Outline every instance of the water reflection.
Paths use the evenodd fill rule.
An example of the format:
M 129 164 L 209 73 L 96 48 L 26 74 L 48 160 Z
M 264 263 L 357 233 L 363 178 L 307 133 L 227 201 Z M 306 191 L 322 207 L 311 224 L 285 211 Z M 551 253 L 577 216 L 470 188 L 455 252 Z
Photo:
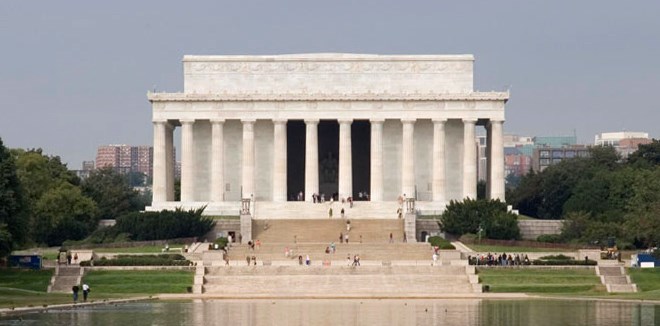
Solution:
M 620 302 L 541 300 L 502 300 L 452 299 L 448 300 L 200 300 L 180 302 L 148 302 L 80 308 L 73 310 L 53 310 L 48 312 L 27 314 L 20 317 L 0 317 L 0 325 L 108 325 L 246 325 L 317 325 L 321 326 L 356 325 L 567 325 L 660 325 L 660 305 Z

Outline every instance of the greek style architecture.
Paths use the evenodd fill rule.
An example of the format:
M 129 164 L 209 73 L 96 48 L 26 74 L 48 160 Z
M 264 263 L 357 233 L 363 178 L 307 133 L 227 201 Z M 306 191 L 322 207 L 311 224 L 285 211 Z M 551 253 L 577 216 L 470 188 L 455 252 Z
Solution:
M 485 128 L 487 137 L 487 197 L 504 200 L 503 122 L 508 92 L 478 92 L 473 89 L 473 55 L 375 55 L 335 53 L 249 56 L 183 56 L 184 87 L 181 93 L 148 93 L 148 99 L 152 103 L 154 136 L 153 165 L 153 202 L 149 210 L 206 207 L 207 215 L 237 215 L 241 212 L 257 219 L 338 217 L 344 207 L 351 218 L 396 218 L 403 199 L 409 204 L 403 213 L 430 214 L 440 212 L 449 201 L 477 197 L 477 151 L 475 128 Z M 180 128 L 181 176 L 180 202 L 174 198 L 174 131 Z M 347 206 L 349 196 L 354 207 Z

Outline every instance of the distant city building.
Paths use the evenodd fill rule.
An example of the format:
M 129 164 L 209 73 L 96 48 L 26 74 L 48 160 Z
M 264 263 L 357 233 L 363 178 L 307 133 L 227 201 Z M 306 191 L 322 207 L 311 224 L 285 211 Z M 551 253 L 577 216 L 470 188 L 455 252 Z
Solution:
M 550 166 L 558 163 L 565 159 L 569 159 L 579 157 L 588 157 L 589 155 L 590 148 L 584 145 L 574 145 L 570 146 L 548 147 L 550 146 L 535 148 L 532 158 L 532 167 L 534 171 L 539 172 Z
M 96 168 L 103 168 L 110 167 L 119 173 L 126 174 L 131 172 L 142 173 L 149 177 L 152 177 L 153 163 L 153 147 L 149 146 L 114 145 L 106 145 L 97 147 Z M 175 151 L 173 151 L 173 161 L 175 156 Z
M 570 147 L 577 145 L 577 136 L 539 136 L 537 137 L 533 137 L 533 143 L 536 148 L 545 147 L 555 148 Z
M 621 132 L 614 132 L 602 133 L 595 135 L 594 145 L 599 146 L 613 146 L 623 159 L 625 158 L 637 150 L 639 145 L 651 143 L 652 141 L 649 137 L 648 133 L 642 132 L 633 132 L 623 131 Z
M 528 146 L 533 146 L 534 142 L 533 137 L 529 136 L 523 136 L 512 134 L 505 134 L 503 138 L 503 145 L 505 148 L 508 147 L 513 148 L 511 147 L 519 148 L 517 147 Z
M 93 161 L 83 161 L 82 164 L 82 171 L 91 171 L 95 169 L 95 162 Z
M 524 147 L 522 146 L 518 147 L 504 147 L 505 163 L 505 176 L 513 175 L 517 176 L 521 176 L 525 174 L 529 171 L 531 167 L 532 155 L 526 154 L 520 150 Z

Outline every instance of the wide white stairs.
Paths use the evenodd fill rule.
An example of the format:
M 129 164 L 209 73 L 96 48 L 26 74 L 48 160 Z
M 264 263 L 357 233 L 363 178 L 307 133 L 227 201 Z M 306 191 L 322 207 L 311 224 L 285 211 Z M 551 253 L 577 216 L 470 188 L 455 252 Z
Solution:
M 434 263 L 432 259 L 433 251 L 429 243 L 403 242 L 403 221 L 399 219 L 350 219 L 349 244 L 339 242 L 339 234 L 346 234 L 346 219 L 320 219 L 274 219 L 253 221 L 253 239 L 259 239 L 260 246 L 251 249 L 248 245 L 234 244 L 224 258 L 224 251 L 204 251 L 196 272 L 194 292 L 221 297 L 324 297 L 328 298 L 345 297 L 436 297 L 476 293 L 482 292 L 473 266 L 468 266 L 458 250 L 441 251 L 438 260 Z M 360 266 L 351 266 L 355 255 L 360 256 Z M 326 253 L 332 242 L 335 247 L 335 252 Z M 304 262 L 309 255 L 310 266 Z
M 629 275 L 627 275 L 623 266 L 612 264 L 614 265 L 596 266 L 596 274 L 601 278 L 601 283 L 605 285 L 608 292 L 617 292 L 622 293 L 637 292 L 637 288 L 636 284 L 632 283 Z
M 65 292 L 70 293 L 73 286 L 81 283 L 82 273 L 83 275 L 83 269 L 78 265 L 58 265 L 56 268 L 55 274 L 52 276 L 47 292 Z

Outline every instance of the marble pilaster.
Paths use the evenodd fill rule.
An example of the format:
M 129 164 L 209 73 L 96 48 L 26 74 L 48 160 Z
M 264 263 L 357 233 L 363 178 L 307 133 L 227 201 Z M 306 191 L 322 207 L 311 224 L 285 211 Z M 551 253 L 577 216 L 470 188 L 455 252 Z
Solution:
M 194 196 L 195 184 L 194 186 L 195 176 L 195 162 L 193 129 L 195 121 L 194 119 L 181 119 L 180 121 L 182 126 L 181 135 L 181 147 L 182 151 L 181 162 L 181 202 L 191 202 L 195 200 Z
M 281 119 L 283 120 L 273 120 L 274 125 L 273 162 L 273 202 L 283 202 L 287 201 L 287 120 Z
M 489 123 L 489 155 L 488 159 L 489 169 L 488 184 L 489 194 L 489 199 L 498 199 L 503 202 L 505 202 L 505 190 L 504 186 L 505 182 L 504 169 L 503 135 L 503 121 L 499 120 L 491 120 Z
M 166 121 L 162 120 L 163 121 L 153 121 L 154 134 L 153 135 L 154 145 L 153 158 L 152 197 L 153 202 L 165 202 L 167 199 L 167 178 L 166 133 Z
M 254 131 L 255 119 L 243 119 L 242 121 L 242 174 L 242 191 L 241 198 L 246 199 L 253 199 L 255 192 L 255 183 L 254 179 L 255 175 L 255 142 Z
M 351 134 L 351 129 L 352 119 L 338 119 L 339 125 L 339 178 L 338 182 L 339 198 L 345 198 L 352 197 L 353 192 L 352 185 L 352 157 Z
M 446 202 L 446 193 L 445 186 L 446 188 L 445 163 L 445 127 L 446 119 L 433 119 L 433 152 L 432 189 L 433 193 L 432 198 L 434 202 Z
M 463 198 L 467 198 L 476 199 L 477 177 L 477 148 L 475 134 L 476 119 L 463 118 L 463 123 L 463 190 Z
M 402 119 L 403 128 L 402 133 L 402 185 L 401 189 L 406 198 L 415 198 L 415 182 L 414 159 L 414 129 L 415 119 Z
M 370 197 L 371 201 L 383 201 L 383 146 L 382 142 L 383 136 L 383 127 L 384 119 L 371 119 L 371 137 L 370 160 L 371 167 L 370 172 L 370 184 L 371 192 Z
M 306 119 L 305 122 L 306 126 L 305 149 L 305 188 L 304 192 L 305 196 L 305 201 L 312 202 L 313 198 L 312 195 L 319 192 L 319 172 L 318 149 L 318 127 L 319 119 Z
M 224 123 L 225 119 L 215 119 L 211 120 L 212 129 L 211 134 L 211 199 L 210 197 L 211 202 L 219 202 L 224 201 Z

